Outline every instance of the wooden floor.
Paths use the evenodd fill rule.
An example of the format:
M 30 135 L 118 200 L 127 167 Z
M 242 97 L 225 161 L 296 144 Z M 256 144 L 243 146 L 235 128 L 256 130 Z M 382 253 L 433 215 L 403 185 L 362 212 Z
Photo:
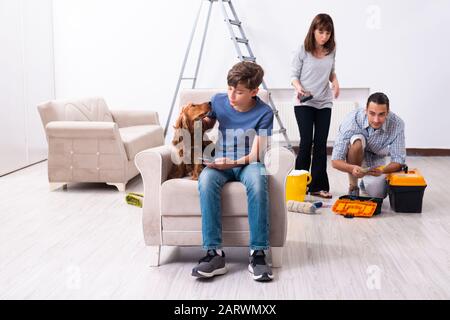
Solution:
M 247 269 L 247 250 L 243 248 L 226 248 L 229 274 L 206 281 L 197 280 L 190 275 L 191 269 L 203 254 L 200 248 L 180 248 L 164 247 L 162 253 L 162 266 L 155 268 L 149 267 L 149 253 L 144 246 L 141 223 L 141 209 L 125 204 L 124 194 L 105 184 L 82 184 L 70 185 L 68 190 L 48 191 L 47 161 L 0 178 L 0 299 L 450 299 L 450 157 L 409 157 L 409 166 L 420 168 L 427 181 L 422 215 L 390 212 L 388 199 L 384 202 L 382 214 L 370 219 L 347 219 L 332 213 L 330 207 L 334 199 L 315 215 L 288 213 L 288 233 L 283 267 L 275 270 L 275 280 L 270 283 L 258 283 L 252 280 Z M 336 195 L 344 194 L 347 187 L 345 175 L 329 169 L 332 192 Z M 142 191 L 142 180 L 138 177 L 129 183 L 127 191 Z

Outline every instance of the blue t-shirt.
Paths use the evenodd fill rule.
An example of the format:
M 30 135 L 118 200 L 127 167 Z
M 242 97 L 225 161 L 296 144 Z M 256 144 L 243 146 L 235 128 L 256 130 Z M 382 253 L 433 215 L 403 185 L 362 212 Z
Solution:
M 216 147 L 215 158 L 225 157 L 236 160 L 249 154 L 255 136 L 269 136 L 272 134 L 273 122 L 273 112 L 270 106 L 263 102 L 259 97 L 255 97 L 256 103 L 253 108 L 245 112 L 239 112 L 232 107 L 226 93 L 220 93 L 212 97 L 211 102 L 211 110 L 208 116 L 213 119 L 217 119 L 219 123 L 219 135 Z

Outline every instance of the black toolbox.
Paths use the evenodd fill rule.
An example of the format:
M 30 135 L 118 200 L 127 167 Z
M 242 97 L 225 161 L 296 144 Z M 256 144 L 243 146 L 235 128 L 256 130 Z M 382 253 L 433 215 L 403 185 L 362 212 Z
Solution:
M 422 213 L 422 206 L 424 191 L 427 185 L 424 178 L 417 169 L 403 171 L 389 174 L 387 178 L 389 199 L 391 208 L 396 212 L 413 213 Z

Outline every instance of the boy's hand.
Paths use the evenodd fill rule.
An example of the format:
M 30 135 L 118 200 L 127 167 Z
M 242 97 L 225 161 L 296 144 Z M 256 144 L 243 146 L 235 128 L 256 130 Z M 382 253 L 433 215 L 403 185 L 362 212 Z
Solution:
M 209 162 L 211 163 L 206 162 L 205 164 L 207 167 L 216 169 L 221 170 L 226 170 L 231 168 L 236 167 L 236 161 L 232 160 L 228 158 L 218 158 L 213 162 Z

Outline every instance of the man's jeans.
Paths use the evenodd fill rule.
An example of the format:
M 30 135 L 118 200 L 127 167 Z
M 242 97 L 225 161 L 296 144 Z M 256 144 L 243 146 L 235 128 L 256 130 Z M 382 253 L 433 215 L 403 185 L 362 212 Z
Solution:
M 198 185 L 200 196 L 200 202 L 202 214 L 202 223 L 203 245 L 203 249 L 220 249 L 222 246 L 221 191 L 226 182 L 231 181 L 239 181 L 243 183 L 246 188 L 248 208 L 248 216 L 250 231 L 250 249 L 255 250 L 265 250 L 269 249 L 269 210 L 268 177 L 266 174 L 265 166 L 259 162 L 255 162 L 245 166 L 224 170 L 219 170 L 205 167 L 201 173 Z

